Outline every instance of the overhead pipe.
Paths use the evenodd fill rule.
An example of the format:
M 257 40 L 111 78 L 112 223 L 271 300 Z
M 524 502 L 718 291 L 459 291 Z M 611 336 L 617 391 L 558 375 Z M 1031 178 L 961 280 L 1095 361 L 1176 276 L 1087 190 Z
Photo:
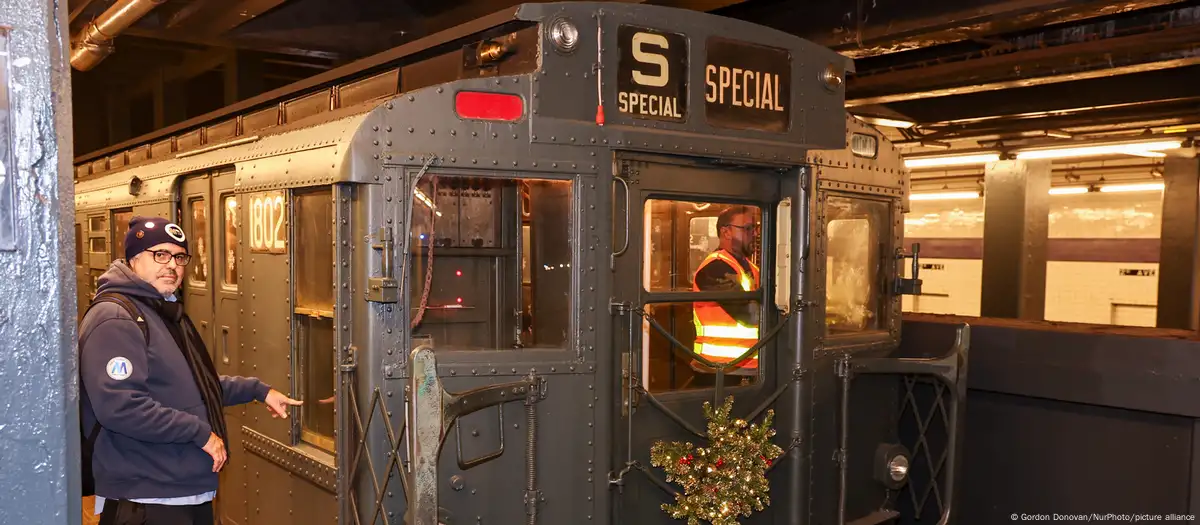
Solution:
M 87 71 L 93 68 L 114 51 L 113 40 L 120 33 L 135 23 L 152 10 L 167 0 L 119 0 L 99 16 L 90 22 L 73 37 L 70 62 L 76 70 Z

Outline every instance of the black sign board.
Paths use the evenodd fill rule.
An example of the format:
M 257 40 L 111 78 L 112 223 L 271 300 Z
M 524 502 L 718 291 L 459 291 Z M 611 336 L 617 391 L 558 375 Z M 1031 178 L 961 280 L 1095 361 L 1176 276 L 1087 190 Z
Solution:
M 620 113 L 639 118 L 673 121 L 685 121 L 687 106 L 687 40 L 684 35 L 628 25 L 620 25 L 617 32 L 619 53 L 616 106 Z
M 786 50 L 741 42 L 719 37 L 710 37 L 707 42 L 707 52 L 704 75 L 705 83 L 706 118 L 710 125 L 723 128 L 777 132 L 787 132 L 790 126 L 790 92 L 791 70 L 790 53 Z

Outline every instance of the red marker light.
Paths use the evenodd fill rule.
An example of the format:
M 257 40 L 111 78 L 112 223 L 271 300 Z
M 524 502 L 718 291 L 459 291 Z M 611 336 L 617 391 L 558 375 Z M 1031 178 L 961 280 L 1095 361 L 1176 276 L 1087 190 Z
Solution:
M 462 298 L 460 297 L 459 296 L 456 300 L 457 303 L 462 303 Z
M 456 270 L 456 276 L 462 277 L 462 271 L 460 270 Z
M 509 121 L 515 121 L 522 117 L 524 108 L 523 101 L 519 96 L 510 94 L 464 91 L 456 93 L 455 100 L 455 109 L 459 117 L 469 119 Z

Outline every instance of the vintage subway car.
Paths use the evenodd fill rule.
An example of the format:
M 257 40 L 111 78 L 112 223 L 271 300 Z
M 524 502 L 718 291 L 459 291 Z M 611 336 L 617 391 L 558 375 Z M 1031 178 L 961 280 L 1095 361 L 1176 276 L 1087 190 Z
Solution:
M 223 524 L 406 523 L 413 524 L 675 524 L 661 508 L 678 490 L 648 458 L 655 439 L 704 443 L 702 404 L 733 395 L 735 416 L 755 421 L 774 409 L 775 441 L 785 452 L 769 469 L 771 505 L 743 523 L 800 524 L 944 523 L 951 519 L 965 386 L 967 331 L 922 355 L 900 355 L 901 296 L 921 286 L 900 272 L 911 261 L 900 245 L 908 177 L 894 148 L 843 109 L 846 58 L 799 38 L 740 21 L 662 7 L 597 2 L 518 6 L 206 116 L 174 134 L 159 132 L 77 164 L 77 265 L 81 311 L 94 291 L 94 280 L 121 252 L 122 231 L 133 213 L 174 217 L 190 236 L 194 256 L 181 295 L 223 374 L 255 375 L 305 401 L 288 420 L 272 420 L 259 406 L 229 409 L 232 455 L 216 504 Z M 753 235 L 745 252 L 758 278 L 733 291 L 697 291 L 693 274 L 710 253 L 722 247 L 718 216 L 731 206 L 745 206 Z M 753 316 L 753 345 L 731 355 L 711 326 L 702 344 L 696 305 L 734 305 Z

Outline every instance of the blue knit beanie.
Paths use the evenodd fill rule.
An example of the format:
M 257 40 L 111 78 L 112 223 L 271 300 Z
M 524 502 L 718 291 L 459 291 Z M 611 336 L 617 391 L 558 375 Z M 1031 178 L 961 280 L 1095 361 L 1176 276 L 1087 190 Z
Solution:
M 132 218 L 129 224 L 129 229 L 125 236 L 125 257 L 126 263 L 139 253 L 159 244 L 168 243 L 177 245 L 187 251 L 188 247 L 186 237 L 183 230 L 177 225 L 159 217 L 146 217 L 138 216 Z

